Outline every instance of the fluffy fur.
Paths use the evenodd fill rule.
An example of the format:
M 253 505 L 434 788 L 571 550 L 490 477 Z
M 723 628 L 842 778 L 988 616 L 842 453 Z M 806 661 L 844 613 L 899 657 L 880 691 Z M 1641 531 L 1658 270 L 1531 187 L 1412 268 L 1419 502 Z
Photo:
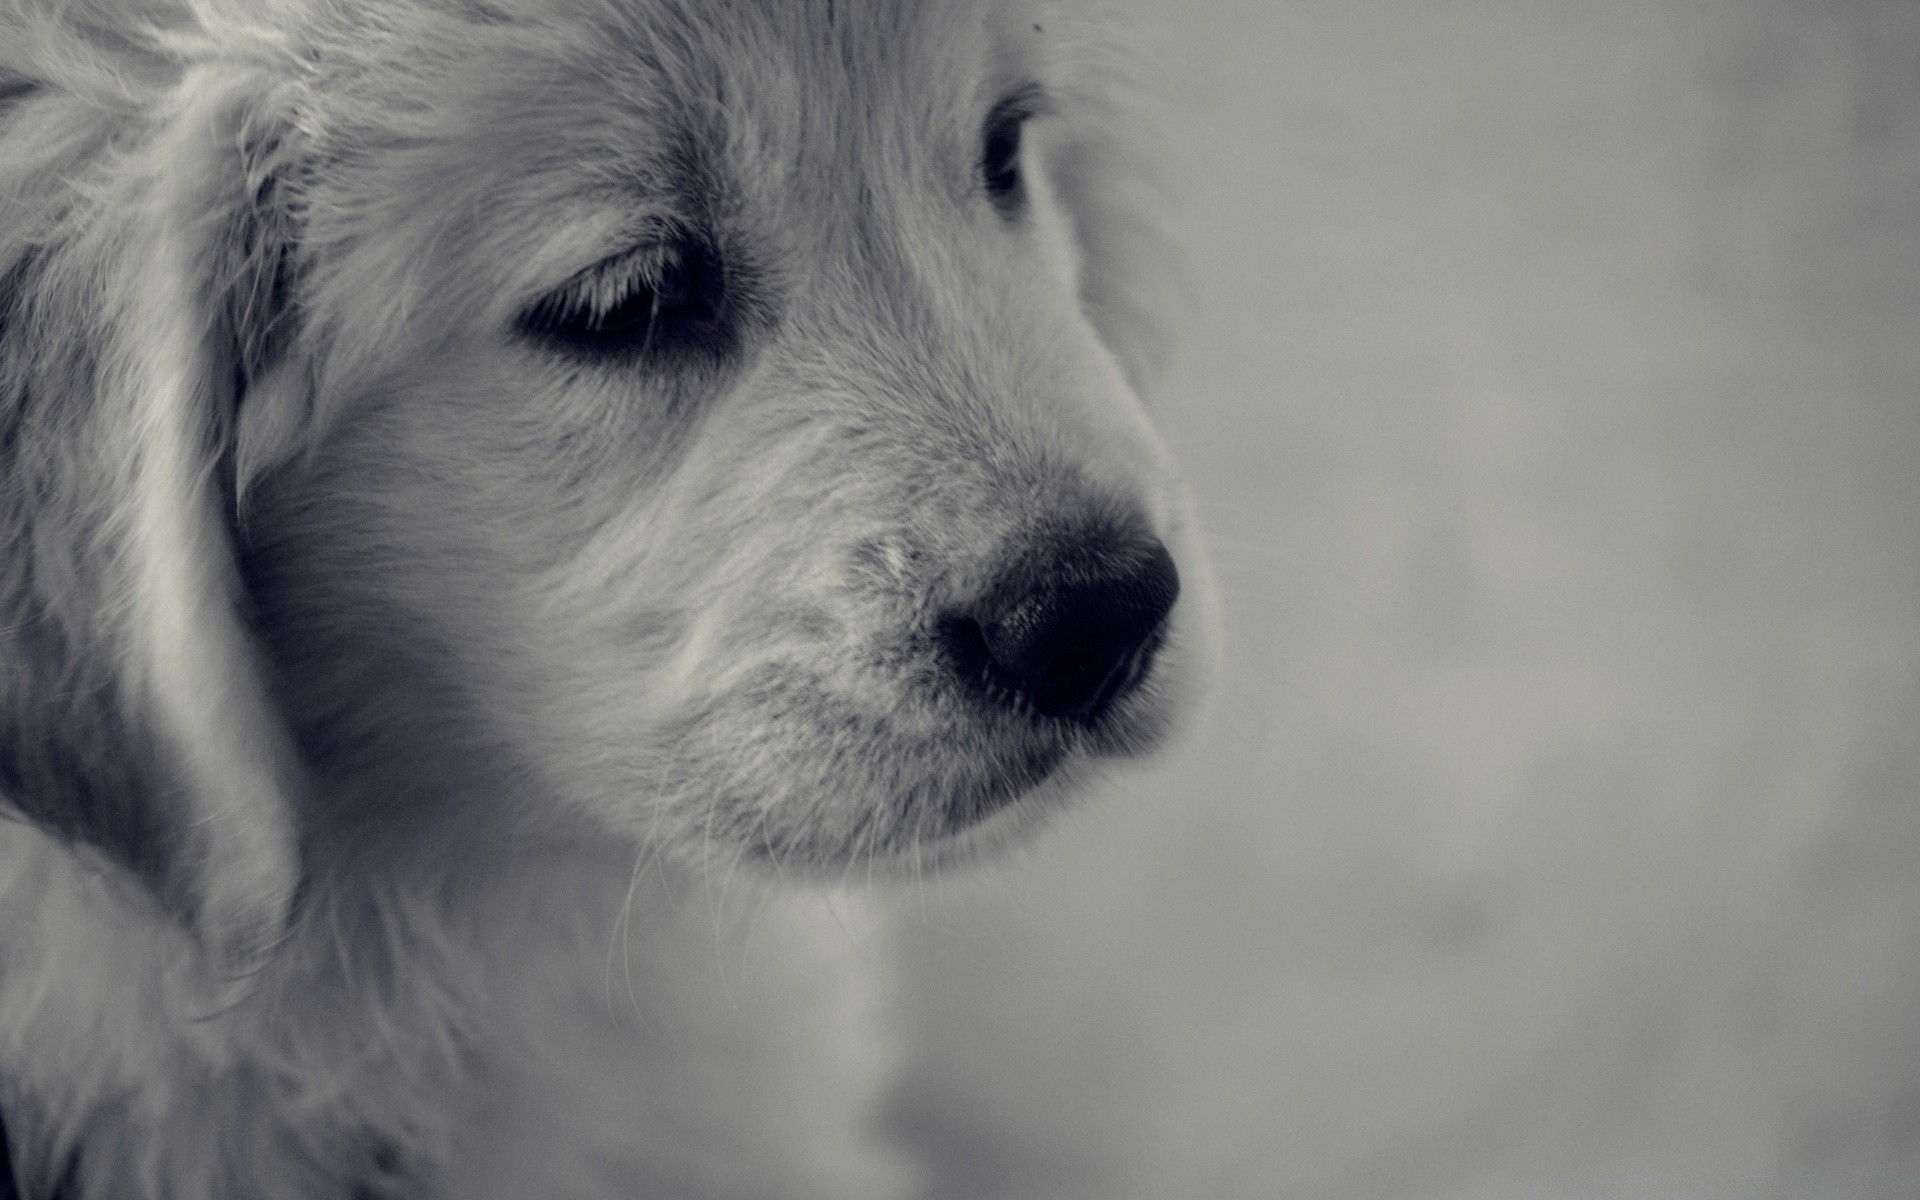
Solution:
M 939 625 L 1011 569 L 1088 541 L 1164 538 L 1192 577 L 1178 496 L 1137 400 L 1162 357 L 1153 304 L 1166 283 L 1107 48 L 1087 13 L 1046 0 L 5 0 L 0 15 L 0 1101 L 26 1197 L 894 1197 L 913 1177 L 870 1133 L 885 1070 L 885 942 L 836 880 L 925 870 L 1006 838 L 1055 805 L 1097 761 L 1150 747 L 1174 706 L 1193 603 L 1183 599 L 1151 668 L 1097 720 L 1054 720 L 957 679 Z M 982 189 L 982 133 L 1016 100 L 1025 131 L 1019 192 Z M 639 295 L 645 333 L 606 353 L 603 314 Z M 726 947 L 751 911 L 753 954 Z

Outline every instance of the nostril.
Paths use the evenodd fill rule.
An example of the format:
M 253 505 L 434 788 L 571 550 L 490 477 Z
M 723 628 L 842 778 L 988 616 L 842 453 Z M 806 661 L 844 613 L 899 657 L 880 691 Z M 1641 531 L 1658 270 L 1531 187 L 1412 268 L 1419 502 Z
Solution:
M 986 682 L 991 693 L 1024 701 L 1043 716 L 1095 716 L 1143 675 L 1179 591 L 1178 573 L 1164 545 L 1155 541 L 1123 553 L 1102 556 L 1095 568 L 1055 569 L 1000 588 L 972 614 L 948 621 L 945 634 L 961 675 Z

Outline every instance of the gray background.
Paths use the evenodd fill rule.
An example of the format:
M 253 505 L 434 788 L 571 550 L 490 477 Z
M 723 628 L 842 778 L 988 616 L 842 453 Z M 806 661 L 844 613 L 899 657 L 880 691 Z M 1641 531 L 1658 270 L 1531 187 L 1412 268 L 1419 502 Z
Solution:
M 1920 1196 L 1920 223 L 1920 3 L 1915 0 L 1186 0 L 1137 8 L 1147 58 L 1165 93 L 1196 305 L 1161 419 L 1194 481 L 1216 562 L 1227 649 L 1210 710 L 1184 745 L 1007 862 L 924 890 L 909 937 L 919 1070 L 900 1098 L 900 1129 L 941 1163 L 950 1200 L 1232 1200 L 1243 1197 Z

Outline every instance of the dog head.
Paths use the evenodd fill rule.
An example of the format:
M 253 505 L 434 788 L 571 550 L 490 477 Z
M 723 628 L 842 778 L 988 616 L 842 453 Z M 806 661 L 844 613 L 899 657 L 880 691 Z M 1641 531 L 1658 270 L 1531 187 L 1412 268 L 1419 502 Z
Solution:
M 337 4 L 280 30 L 208 27 L 170 44 L 208 57 L 165 86 L 172 105 L 141 155 L 154 196 L 134 206 L 152 234 L 126 253 L 126 404 L 143 424 L 125 477 L 136 610 L 127 632 L 208 840 L 233 842 L 196 877 L 267 863 L 274 877 L 236 894 L 279 895 L 294 876 L 292 831 L 416 828 L 512 838 L 608 831 L 704 862 L 750 859 L 802 873 L 948 858 L 1031 815 L 1094 762 L 1153 746 L 1177 702 L 1191 625 L 1193 569 L 1178 490 L 1139 400 L 1161 357 L 1152 304 L 1165 282 L 1101 41 L 1074 6 L 1030 3 L 579 0 L 504 6 Z

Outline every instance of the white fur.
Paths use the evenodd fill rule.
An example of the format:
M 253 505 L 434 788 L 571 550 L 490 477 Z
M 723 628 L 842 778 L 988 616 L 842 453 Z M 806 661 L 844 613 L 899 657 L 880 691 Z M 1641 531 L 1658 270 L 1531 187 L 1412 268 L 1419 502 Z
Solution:
M 1183 599 L 1156 660 L 1096 721 L 1061 722 L 971 691 L 944 655 L 940 622 L 1020 563 L 1067 546 L 1159 537 L 1192 569 L 1180 494 L 1139 400 L 1165 352 L 1152 309 L 1166 286 L 1145 183 L 1098 20 L 1053 0 L 338 0 L 8 0 L 0 5 L 0 878 L 0 1109 L 27 1197 L 907 1197 L 915 1177 L 876 1129 L 891 1065 L 884 897 L 833 885 L 960 861 L 1045 819 L 1100 760 L 1148 750 L 1177 706 L 1194 631 Z M 724 267 L 724 338 L 597 358 L 533 331 L 526 314 L 581 287 L 624 296 L 633 270 L 674 271 L 704 246 Z M 1001 96 L 1038 87 L 1017 211 L 995 209 L 977 179 L 982 123 Z
M 128 686 L 151 694 L 137 697 L 166 723 L 167 740 L 181 748 L 191 807 L 184 817 L 195 834 L 207 893 L 198 897 L 201 934 L 227 958 L 243 961 L 269 943 L 283 920 L 296 878 L 287 748 L 237 630 L 200 615 L 229 609 L 235 589 L 224 546 L 208 545 L 223 525 L 205 481 L 214 466 L 203 458 L 214 399 L 205 394 L 212 375 L 196 315 L 203 305 L 190 289 L 205 248 L 191 244 L 207 206 L 203 182 L 227 174 L 205 134 L 251 90 L 252 80 L 228 67 L 200 65 L 185 72 L 173 92 L 163 134 L 144 149 L 138 183 L 147 194 L 135 236 L 144 241 L 148 269 L 135 274 L 128 306 L 124 394 L 130 401 L 125 523 L 132 558 L 128 617 L 137 658 L 129 663 Z

